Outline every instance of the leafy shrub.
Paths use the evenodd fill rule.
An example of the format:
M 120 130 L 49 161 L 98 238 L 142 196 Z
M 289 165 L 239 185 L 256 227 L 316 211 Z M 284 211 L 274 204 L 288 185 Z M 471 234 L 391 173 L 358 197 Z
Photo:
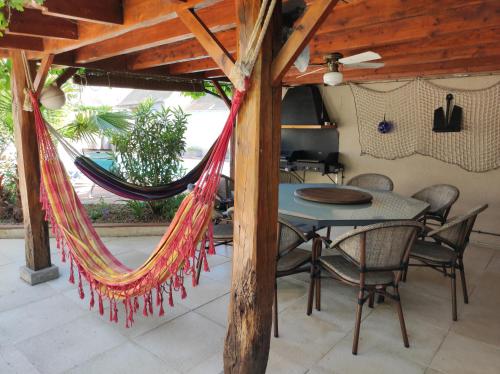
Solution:
M 181 108 L 168 108 L 162 107 L 157 111 L 152 100 L 146 100 L 137 107 L 133 113 L 134 125 L 127 134 L 113 134 L 112 141 L 115 147 L 116 165 L 113 171 L 132 183 L 143 186 L 158 186 L 167 184 L 181 177 L 185 172 L 182 166 L 182 158 L 186 145 L 184 135 L 186 130 L 188 114 L 184 113 Z M 180 202 L 178 196 L 167 200 L 147 202 L 154 216 L 168 219 L 172 217 Z M 135 203 L 128 203 L 130 208 L 138 214 L 143 214 L 141 204 Z

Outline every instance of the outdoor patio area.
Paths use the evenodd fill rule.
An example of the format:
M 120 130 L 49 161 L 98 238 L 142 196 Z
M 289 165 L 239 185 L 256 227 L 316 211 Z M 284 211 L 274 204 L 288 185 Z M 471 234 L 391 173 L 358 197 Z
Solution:
M 390 301 L 363 310 L 358 356 L 351 355 L 357 289 L 329 280 L 322 281 L 322 312 L 314 310 L 311 316 L 306 315 L 309 275 L 301 274 L 279 279 L 278 285 L 280 338 L 272 338 L 268 373 L 454 373 L 498 373 L 500 366 L 500 321 L 497 310 L 500 293 L 500 254 L 499 250 L 471 244 L 464 254 L 470 295 L 469 305 L 464 306 L 459 287 L 458 308 L 458 321 L 452 323 L 449 280 L 431 269 L 410 268 L 407 282 L 401 284 L 401 295 L 411 347 L 404 349 L 395 308 Z M 232 247 L 217 246 L 217 254 L 209 258 L 211 271 L 202 274 L 199 287 L 187 289 L 188 297 L 181 301 L 176 293 L 175 308 L 166 308 L 165 317 L 144 317 L 139 312 L 132 328 L 126 329 L 123 318 L 116 324 L 108 321 L 108 315 L 100 316 L 96 309 L 89 311 L 88 297 L 80 301 L 76 286 L 68 283 L 69 265 L 60 263 L 59 257 L 53 251 L 52 258 L 62 274 L 59 279 L 35 286 L 28 285 L 19 279 L 19 267 L 25 263 L 24 240 L 0 240 L 0 374 L 59 373 L 219 373 L 223 371 L 222 353 L 226 327 L 230 284 Z M 158 237 L 106 238 L 105 242 L 113 252 L 129 266 L 140 265 L 158 241 Z

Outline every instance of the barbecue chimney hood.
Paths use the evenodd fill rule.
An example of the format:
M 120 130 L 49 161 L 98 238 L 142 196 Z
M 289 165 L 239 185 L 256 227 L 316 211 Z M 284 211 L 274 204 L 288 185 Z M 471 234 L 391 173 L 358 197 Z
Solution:
M 325 108 L 319 89 L 315 86 L 299 86 L 288 89 L 282 101 L 281 118 L 281 124 L 285 126 L 298 126 L 302 127 L 311 126 L 319 126 L 330 125 L 330 120 Z

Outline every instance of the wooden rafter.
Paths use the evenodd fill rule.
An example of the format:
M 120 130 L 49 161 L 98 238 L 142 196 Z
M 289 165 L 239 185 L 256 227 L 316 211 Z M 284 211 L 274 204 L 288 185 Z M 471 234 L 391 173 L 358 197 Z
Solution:
M 79 27 L 79 39 L 75 41 L 49 39 L 45 41 L 45 52 L 57 54 L 73 50 L 88 45 L 100 42 L 130 32 L 146 27 L 170 20 L 176 17 L 175 10 L 178 6 L 168 1 L 150 0 L 127 0 L 124 2 L 123 15 L 123 23 L 119 25 L 100 24 L 84 22 L 80 22 Z M 187 0 L 184 6 L 197 7 L 202 7 L 212 2 L 214 0 Z
M 72 77 L 78 70 L 78 68 L 72 67 L 68 67 L 70 68 L 66 68 L 63 73 L 59 75 L 55 82 L 58 87 L 60 87 Z
M 231 101 L 222 88 L 220 84 L 217 80 L 212 79 L 211 82 L 218 93 L 220 98 L 221 98 L 229 109 L 231 108 Z
M 86 1 L 84 5 L 81 0 L 45 0 L 43 5 L 41 6 L 44 14 L 71 19 L 92 22 L 108 24 L 123 24 L 123 13 L 122 0 L 110 0 Z
M 438 62 L 407 65 L 376 69 L 350 70 L 344 71 L 344 81 L 352 81 L 357 82 L 383 80 L 432 76 L 439 76 L 455 74 L 480 73 L 487 72 L 500 72 L 500 56 L 489 56 L 491 57 L 477 59 L 473 58 Z M 285 76 L 283 83 L 287 85 L 312 84 L 318 84 L 322 82 L 322 72 L 310 74 L 299 77 L 296 73 Z
M 323 33 L 321 28 L 313 39 L 311 45 L 311 49 L 332 52 L 366 48 L 369 49 L 378 46 L 387 46 L 404 42 L 409 42 L 419 40 L 424 41 L 429 38 L 436 39 L 446 35 L 486 28 L 497 27 L 500 23 L 500 2 L 492 3 L 485 1 L 486 4 L 491 4 L 491 6 L 482 6 L 472 5 L 449 9 L 440 15 L 428 14 L 391 21 L 390 24 L 377 24 L 343 31 L 328 33 Z
M 128 65 L 131 70 L 139 70 L 174 63 L 209 57 L 210 56 L 209 47 L 205 47 L 196 39 L 189 39 L 189 40 L 153 48 L 131 56 L 129 59 Z M 235 30 L 228 30 L 212 34 L 213 38 L 217 40 L 218 44 L 225 51 L 220 53 L 234 53 L 236 50 Z M 223 67 L 218 64 L 214 59 L 215 63 L 221 68 Z M 227 65 L 229 69 L 231 65 Z M 214 53 L 219 53 L 218 51 Z
M 44 51 L 44 43 L 42 38 L 28 36 L 14 35 L 5 35 L 0 38 L 0 48 L 15 49 L 19 50 L 32 51 Z
M 303 16 L 298 21 L 294 28 L 294 30 L 274 60 L 272 66 L 272 79 L 273 85 L 279 85 L 283 77 L 307 44 L 313 36 L 315 31 L 318 29 L 323 21 L 339 0 L 315 0 L 315 2 L 308 6 Z
M 41 93 L 51 66 L 54 58 L 54 55 L 50 54 L 45 56 L 44 57 L 41 62 L 40 66 L 38 70 L 35 78 L 33 82 L 33 86 L 36 93 L 38 95 Z
M 76 54 L 76 61 L 79 63 L 87 63 L 129 53 L 136 53 L 140 51 L 193 38 L 193 35 L 180 19 L 175 18 L 164 22 L 143 28 L 138 32 L 132 31 L 107 40 L 83 47 L 78 50 Z M 234 0 L 224 0 L 206 8 L 201 9 L 196 13 L 212 32 L 222 31 L 234 27 Z
M 204 24 L 191 8 L 180 8 L 176 10 L 179 17 L 186 26 L 196 37 L 199 42 L 210 56 L 225 74 L 225 75 L 229 77 L 234 66 L 234 60 L 231 55 Z
M 12 12 L 7 34 L 23 35 L 45 37 L 68 39 L 78 39 L 78 27 L 76 22 L 62 18 L 45 15 L 39 10 L 26 8 L 23 12 L 15 11 Z

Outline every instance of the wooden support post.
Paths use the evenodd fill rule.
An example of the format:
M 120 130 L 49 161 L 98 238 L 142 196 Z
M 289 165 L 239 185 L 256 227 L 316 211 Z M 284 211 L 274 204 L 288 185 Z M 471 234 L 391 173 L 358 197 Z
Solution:
M 263 44 L 262 50 L 253 73 L 249 90 L 239 113 L 236 136 L 234 251 L 229 316 L 229 322 L 224 351 L 224 373 L 248 373 L 257 374 L 265 372 L 269 353 L 276 258 L 279 166 L 281 87 L 273 88 L 271 84 L 271 63 L 274 54 L 278 49 L 281 36 L 280 27 L 281 4 L 279 1 L 273 19 Z M 235 0 L 238 24 L 239 50 L 243 50 L 257 18 L 260 1 Z
M 40 202 L 40 174 L 37 139 L 34 127 L 34 118 L 32 114 L 23 110 L 25 91 L 27 85 L 20 51 L 11 51 L 12 62 L 11 83 L 13 105 L 13 115 L 15 135 L 15 140 L 17 151 L 17 163 L 24 220 L 25 236 L 26 269 L 21 269 L 22 278 L 32 284 L 39 283 L 46 280 L 53 279 L 58 276 L 57 267 L 51 266 L 48 226 L 44 219 L 44 214 Z M 36 274 L 39 270 L 41 273 Z

